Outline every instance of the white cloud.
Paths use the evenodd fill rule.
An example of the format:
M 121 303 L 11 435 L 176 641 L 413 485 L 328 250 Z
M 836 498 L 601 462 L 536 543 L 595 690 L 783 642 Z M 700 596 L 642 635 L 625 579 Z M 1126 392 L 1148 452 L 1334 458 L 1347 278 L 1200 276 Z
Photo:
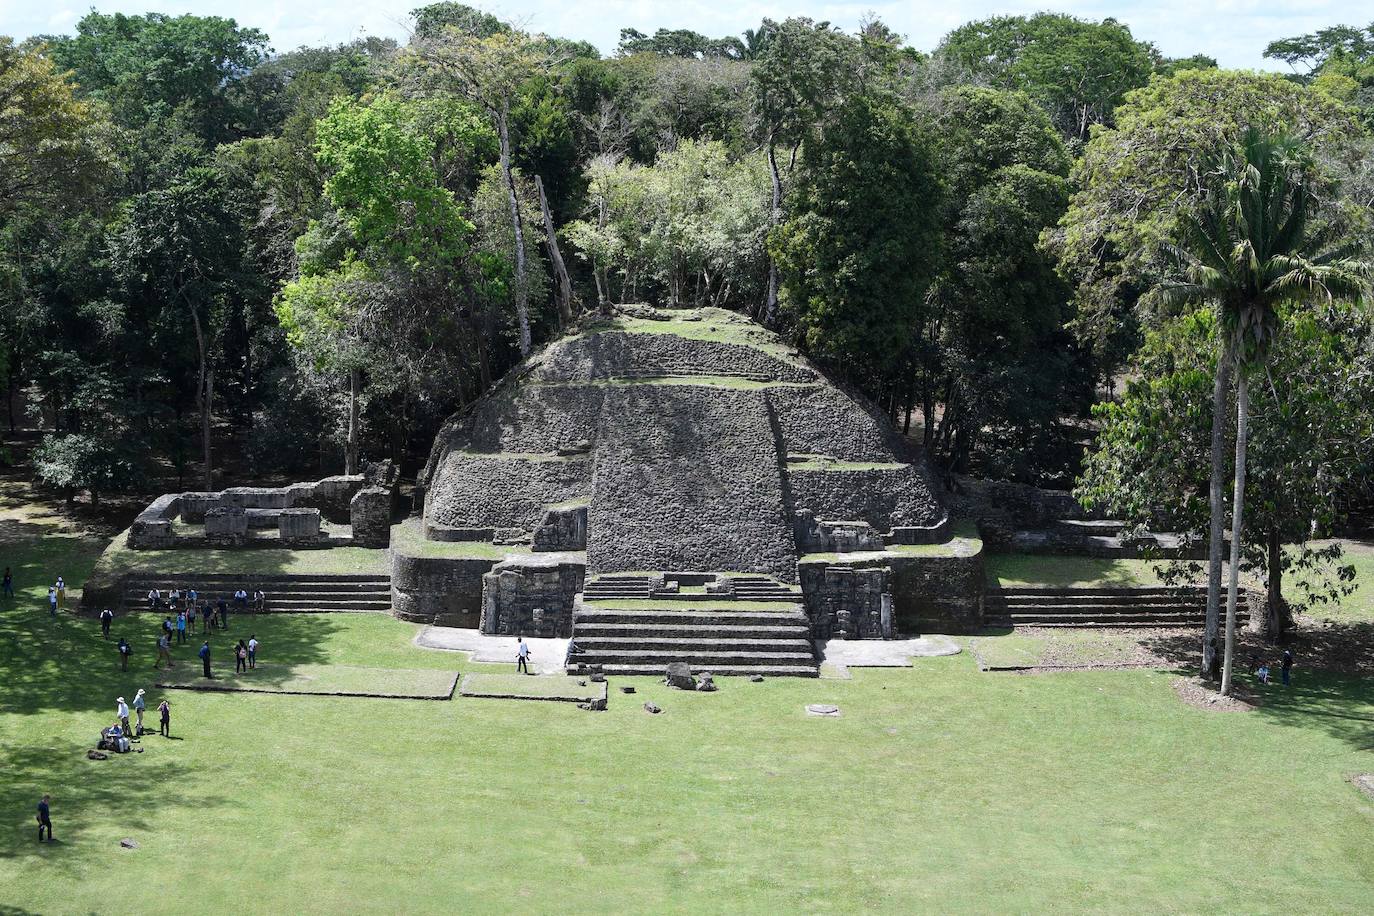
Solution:
M 1223 66 L 1274 69 L 1275 64 L 1262 59 L 1263 48 L 1272 40 L 1343 22 L 1359 25 L 1374 17 L 1371 11 L 1358 12 L 1349 0 L 1068 0 L 991 0 L 887 2 L 772 2 L 768 0 L 681 0 L 671 3 L 648 0 L 589 0 L 571 3 L 549 0 L 479 0 L 475 5 L 539 31 L 589 41 L 608 52 L 614 49 L 620 28 L 633 27 L 649 33 L 660 27 L 689 28 L 714 36 L 739 33 L 763 19 L 802 15 L 852 28 L 871 11 L 920 49 L 931 49 L 946 32 L 964 22 L 989 16 L 1035 12 L 1047 8 L 1097 20 L 1110 15 L 1130 25 L 1137 38 L 1154 42 L 1167 56 L 1185 56 L 1201 52 L 1217 57 Z M 423 0 L 317 0 L 312 4 L 259 0 L 245 0 L 232 4 L 202 0 L 123 2 L 116 0 L 60 0 L 56 7 L 29 0 L 0 0 L 0 32 L 22 38 L 32 34 L 69 32 L 91 6 L 103 12 L 140 13 L 152 8 L 172 14 L 224 15 L 267 32 L 278 51 L 306 44 L 338 43 L 368 33 L 404 38 L 408 12 Z

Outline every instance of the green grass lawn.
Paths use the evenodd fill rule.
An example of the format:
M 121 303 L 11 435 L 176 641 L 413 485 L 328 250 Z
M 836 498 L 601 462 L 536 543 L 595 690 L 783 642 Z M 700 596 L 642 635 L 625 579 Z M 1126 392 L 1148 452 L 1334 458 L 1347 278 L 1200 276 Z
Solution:
M 232 667 L 232 646 L 222 645 L 212 670 L 213 678 L 205 680 L 198 658 L 188 650 L 182 653 L 185 657 L 175 668 L 163 670 L 156 675 L 158 685 L 199 690 L 258 692 L 290 694 L 339 695 L 433 699 L 448 699 L 456 686 L 454 672 L 417 669 L 365 667 L 333 664 L 260 664 L 245 672 L 235 672 Z
M 114 573 L 141 570 L 195 574 L 232 574 L 257 575 L 286 574 L 356 574 L 385 575 L 391 572 L 387 550 L 356 547 L 339 547 L 328 549 L 289 549 L 279 548 L 134 550 L 126 546 L 126 532 L 120 532 L 110 543 L 99 560 L 100 570 Z
M 630 912 L 1085 911 L 1361 912 L 1374 897 L 1374 806 L 1347 782 L 1349 774 L 1374 770 L 1374 681 L 1309 675 L 1253 713 L 1219 714 L 1191 709 L 1175 698 L 1169 673 L 1141 670 L 1026 676 L 979 673 L 970 655 L 918 660 L 909 669 L 853 670 L 853 680 L 721 680 L 716 694 L 676 693 L 648 678 L 614 679 L 608 713 L 587 713 L 567 703 L 461 698 L 442 702 L 171 690 L 174 741 L 148 737 L 145 752 L 94 762 L 83 756 L 114 712 L 114 698 L 144 686 L 157 703 L 151 648 L 157 620 L 142 614 L 118 619 L 115 630 L 135 640 L 135 669 L 125 674 L 92 620 L 48 620 L 34 587 L 21 603 L 0 605 L 0 910 L 38 913 L 176 913 L 226 909 L 248 913 L 485 912 L 515 909 Z M 234 640 L 253 630 L 263 643 L 261 663 L 281 672 L 318 673 L 336 667 L 488 674 L 459 655 L 414 647 L 415 626 L 380 615 L 282 615 L 230 621 Z M 43 582 L 60 567 L 75 581 L 100 545 L 9 537 L 1 559 Z M 58 844 L 38 845 L 31 811 L 41 793 L 51 792 Z M 805 703 L 840 705 L 839 719 L 807 717 Z M 646 699 L 664 708 L 656 717 L 642 711 Z
M 984 555 L 988 584 L 998 587 L 1023 586 L 1072 586 L 1081 587 L 1114 586 L 1154 586 L 1164 584 L 1156 571 L 1161 565 L 1160 561 L 1133 559 L 1116 559 L 1068 556 L 998 553 Z

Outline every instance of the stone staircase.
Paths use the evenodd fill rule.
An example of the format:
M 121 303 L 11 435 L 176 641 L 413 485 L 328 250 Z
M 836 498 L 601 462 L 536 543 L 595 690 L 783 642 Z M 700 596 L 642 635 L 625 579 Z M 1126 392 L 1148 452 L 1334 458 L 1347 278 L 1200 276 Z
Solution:
M 647 599 L 651 597 L 651 577 L 647 575 L 623 574 L 600 575 L 584 584 L 583 597 L 588 601 L 639 599 Z
M 1205 624 L 1206 588 L 1199 586 L 1180 587 L 1026 588 L 991 588 L 985 593 L 985 626 L 1084 628 L 1199 627 Z M 1237 607 L 1237 623 L 1245 623 L 1249 616 L 1244 594 L 1240 594 Z
M 800 604 L 800 591 L 764 576 L 751 577 L 745 593 L 718 595 L 694 592 L 681 594 L 650 593 L 650 576 L 602 576 L 588 583 L 574 606 L 573 637 L 580 651 L 574 663 L 599 666 L 608 675 L 663 675 L 671 662 L 685 662 L 694 673 L 709 672 L 716 676 L 747 675 L 817 677 L 819 664 L 810 639 L 810 623 Z M 741 603 L 791 601 L 787 609 L 749 609 Z M 616 607 L 617 601 L 635 600 L 635 608 Z
M 233 576 L 220 574 L 208 575 L 153 575 L 134 573 L 126 577 L 123 586 L 123 603 L 126 611 L 141 611 L 147 609 L 147 593 L 155 584 L 165 599 L 173 585 L 185 591 L 191 586 L 197 589 L 200 601 L 218 602 L 221 597 L 231 602 L 235 589 L 242 588 L 251 593 L 260 587 L 266 595 L 266 611 L 270 613 L 386 613 L 391 611 L 390 577 L 383 575 L 346 574 Z

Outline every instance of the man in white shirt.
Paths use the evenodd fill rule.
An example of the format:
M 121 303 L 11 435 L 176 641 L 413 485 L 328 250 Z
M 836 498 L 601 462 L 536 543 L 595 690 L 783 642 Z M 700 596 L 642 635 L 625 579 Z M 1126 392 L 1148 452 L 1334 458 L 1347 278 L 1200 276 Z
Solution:
M 248 656 L 248 665 L 251 670 L 255 667 L 256 652 L 260 643 L 256 639 L 255 635 L 251 635 L 247 644 Z
M 148 591 L 147 597 L 149 604 L 149 610 L 156 611 L 161 599 L 160 591 L 155 586 Z
M 524 672 L 526 675 L 530 673 L 528 667 L 529 648 L 522 638 L 518 638 L 517 661 L 517 672 Z
M 129 708 L 122 696 L 117 698 L 117 717 L 121 724 L 125 735 L 131 734 L 129 720 Z

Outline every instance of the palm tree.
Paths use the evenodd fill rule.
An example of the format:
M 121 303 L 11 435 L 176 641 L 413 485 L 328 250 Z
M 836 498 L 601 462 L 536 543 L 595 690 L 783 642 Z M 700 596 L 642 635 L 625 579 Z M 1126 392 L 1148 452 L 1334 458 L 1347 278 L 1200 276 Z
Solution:
M 1242 527 L 1248 429 L 1248 376 L 1265 364 L 1272 341 L 1279 330 L 1279 308 L 1288 303 L 1368 293 L 1371 264 L 1353 257 L 1354 247 L 1334 245 L 1335 228 L 1314 224 L 1318 206 L 1315 172 L 1300 143 L 1289 136 L 1265 134 L 1252 128 L 1247 132 L 1241 149 L 1225 151 L 1205 173 L 1205 199 L 1197 213 L 1181 220 L 1181 244 L 1167 248 L 1173 265 L 1172 276 L 1156 288 L 1155 295 L 1167 302 L 1206 302 L 1216 309 L 1221 331 L 1214 405 L 1209 596 L 1203 665 L 1211 667 L 1217 627 L 1224 509 L 1221 496 L 1224 459 L 1222 418 L 1226 412 L 1227 374 L 1236 375 L 1236 434 L 1232 521 L 1221 693 L 1230 693 Z

